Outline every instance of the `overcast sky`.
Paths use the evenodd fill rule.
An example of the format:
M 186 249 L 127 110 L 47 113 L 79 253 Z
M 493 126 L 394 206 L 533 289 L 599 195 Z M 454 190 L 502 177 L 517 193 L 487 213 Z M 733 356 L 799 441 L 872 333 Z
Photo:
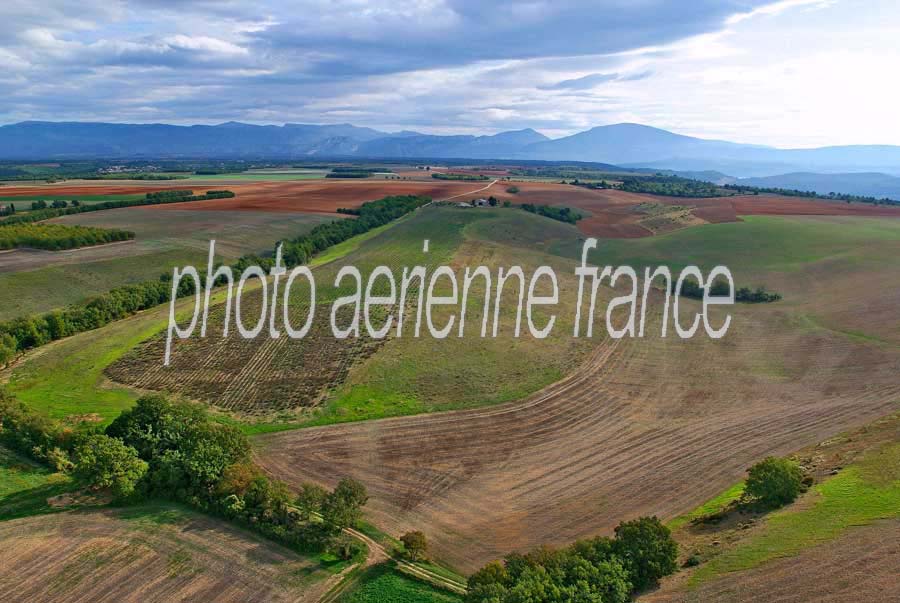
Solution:
M 481 0 L 362 1 L 76 0 L 1 0 L 0 5 L 0 124 L 27 120 L 206 123 L 234 120 L 256 123 L 350 123 L 392 130 L 410 129 L 432 133 L 488 133 L 530 126 L 554 138 L 596 126 L 626 121 L 643 123 L 690 135 L 788 147 L 866 143 L 900 144 L 898 105 L 900 54 L 900 4 L 894 0 L 631 0 L 488 2 Z

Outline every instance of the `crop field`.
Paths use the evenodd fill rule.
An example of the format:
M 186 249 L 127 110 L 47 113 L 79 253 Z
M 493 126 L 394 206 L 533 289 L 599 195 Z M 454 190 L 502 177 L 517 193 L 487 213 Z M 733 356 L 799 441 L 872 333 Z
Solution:
M 134 401 L 138 389 L 174 390 L 249 417 L 251 433 L 307 427 L 257 436 L 257 456 L 268 471 L 294 485 L 310 479 L 333 487 L 337 476 L 354 476 L 371 492 L 367 519 L 394 537 L 413 528 L 427 533 L 435 557 L 463 572 L 510 552 L 607 532 L 619 521 L 648 513 L 672 519 L 738 482 L 749 464 L 767 454 L 783 454 L 894 410 L 900 402 L 900 323 L 888 292 L 900 286 L 900 220 L 849 215 L 754 215 L 751 210 L 720 221 L 697 200 L 618 193 L 609 199 L 573 186 L 522 183 L 519 195 L 505 194 L 500 182 L 476 196 L 494 194 L 517 201 L 581 207 L 592 214 L 575 227 L 515 209 L 426 208 L 381 231 L 348 242 L 315 271 L 322 303 L 344 294 L 329 286 L 341 265 L 356 264 L 365 275 L 376 266 L 463 266 L 552 265 L 560 277 L 560 335 L 539 341 L 529 337 L 469 338 L 394 338 L 370 351 L 364 341 L 331 349 L 323 342 L 306 346 L 264 339 L 248 342 L 210 338 L 176 346 L 172 370 L 162 369 L 160 338 L 166 315 L 159 309 L 39 349 L 8 373 L 14 395 L 60 419 L 94 411 L 105 421 Z M 660 296 L 654 294 L 646 339 L 617 342 L 569 338 L 577 282 L 572 274 L 584 234 L 583 222 L 619 209 L 642 220 L 671 213 L 664 206 L 705 219 L 673 229 L 663 225 L 654 236 L 603 238 L 596 261 L 610 264 L 731 266 L 737 286 L 765 286 L 785 296 L 779 303 L 736 306 L 729 336 L 719 341 L 658 338 Z M 327 186 L 361 201 L 377 196 L 367 182 L 330 182 Z M 218 213 L 173 205 L 140 209 L 153 215 Z M 561 194 L 523 198 L 528 187 Z M 473 303 L 467 325 L 480 325 L 479 307 Z M 323 214 L 352 202 L 320 203 Z M 300 310 L 306 292 L 299 287 L 291 301 Z M 429 186 L 433 183 L 389 182 L 381 186 Z M 234 208 L 235 225 L 253 212 Z M 323 373 L 304 391 L 312 370 Z M 430 239 L 430 252 L 422 252 L 422 239 Z M 682 300 L 688 309 L 699 308 L 699 302 Z M 320 183 L 288 183 L 300 189 Z M 615 293 L 603 288 L 604 301 Z
M 327 301 L 339 295 L 330 285 L 339 267 L 351 263 L 359 267 L 364 276 L 382 260 L 399 275 L 403 266 L 425 265 L 433 267 L 452 258 L 454 264 L 498 266 L 518 263 L 537 266 L 541 257 L 533 254 L 509 255 L 507 249 L 476 238 L 504 215 L 523 228 L 539 228 L 544 219 L 522 212 L 499 210 L 479 212 L 440 209 L 412 217 L 370 240 L 341 261 L 317 269 L 319 305 L 311 334 L 301 340 L 259 338 L 245 341 L 236 336 L 197 338 L 174 344 L 172 365 L 163 368 L 164 336 L 158 334 L 105 370 L 113 381 L 145 389 L 177 391 L 230 411 L 256 415 L 280 411 L 301 410 L 317 404 L 329 393 L 319 413 L 301 413 L 301 419 L 319 422 L 345 421 L 490 404 L 516 399 L 557 380 L 588 346 L 561 337 L 542 342 L 525 337 L 515 341 L 510 337 L 478 339 L 474 344 L 470 339 L 450 338 L 443 340 L 406 336 L 378 342 L 367 339 L 336 340 L 330 333 Z M 307 313 L 308 293 L 302 287 L 293 295 L 295 322 L 302 322 Z M 477 329 L 484 314 L 477 303 L 482 290 L 473 288 L 469 328 Z M 220 334 L 224 308 L 220 305 L 210 314 L 210 332 Z M 514 309 L 504 310 L 500 321 L 512 325 Z M 420 250 L 423 237 L 431 242 L 427 255 Z M 569 280 L 563 284 L 567 291 L 575 287 Z M 563 316 L 561 330 L 570 329 Z
M 152 212 L 143 206 L 72 215 L 54 219 L 51 223 L 131 230 L 137 234 L 133 241 L 63 252 L 24 250 L 0 253 L 0 321 L 26 313 L 37 313 L 64 306 L 119 286 L 156 278 L 176 265 L 206 265 L 209 241 L 215 238 L 217 258 L 232 260 L 244 254 L 271 251 L 278 239 L 298 236 L 319 224 L 336 218 L 292 212 L 264 212 L 196 211 Z
M 621 520 L 648 513 L 672 518 L 735 483 L 752 461 L 768 454 L 782 454 L 894 410 L 900 400 L 900 350 L 896 347 L 897 322 L 875 288 L 897 286 L 900 266 L 883 259 L 897 256 L 900 222 L 818 217 L 757 217 L 741 223 L 698 226 L 651 238 L 618 241 L 601 260 L 665 261 L 677 266 L 686 255 L 698 263 L 719 262 L 731 265 L 738 283 L 765 284 L 785 295 L 783 303 L 736 307 L 729 336 L 720 341 L 649 338 L 618 343 L 598 341 L 587 360 L 570 368 L 563 379 L 522 400 L 489 408 L 269 434 L 259 438 L 260 459 L 272 473 L 296 483 L 305 478 L 331 484 L 335 474 L 353 475 L 364 481 L 374 495 L 369 507 L 370 520 L 393 535 L 410 528 L 426 531 L 439 558 L 464 571 L 509 552 L 605 532 Z M 490 231 L 518 253 L 531 246 L 524 229 L 492 228 L 486 221 L 470 228 Z M 884 317 L 879 333 L 863 332 L 849 307 L 851 291 L 870 317 Z M 377 364 L 393 342 L 348 377 Z M 719 229 L 726 229 L 729 246 L 717 247 Z M 828 296 L 810 296 L 810 290 L 834 292 Z M 551 241 L 549 247 L 565 251 L 565 245 Z
M 789 507 L 761 516 L 753 524 L 734 527 L 734 522 L 701 523 L 683 528 L 680 533 L 683 556 L 693 552 L 707 558 L 700 566 L 665 580 L 659 590 L 639 599 L 648 603 L 716 601 L 734 602 L 759 600 L 763 594 L 787 601 L 837 601 L 857 599 L 885 600 L 897 587 L 897 577 L 900 573 L 900 548 L 897 537 L 900 524 L 900 448 L 897 438 L 900 415 L 895 414 L 802 450 L 792 456 L 814 471 L 818 484 Z
M 316 601 L 327 588 L 335 570 L 242 530 L 173 505 L 158 503 L 120 509 L 83 510 L 0 521 L 0 567 L 5 568 L 0 583 L 0 599 L 42 601 L 169 601 L 182 600 L 249 601 Z
M 584 210 L 589 215 L 578 222 L 579 230 L 589 235 L 607 238 L 639 238 L 706 223 L 736 222 L 746 215 L 809 215 L 875 217 L 900 217 L 900 208 L 859 203 L 849 204 L 842 202 L 806 199 L 773 195 L 751 195 L 716 198 L 692 198 L 670 197 L 633 193 L 611 189 L 593 190 L 577 186 L 554 183 L 516 182 L 519 193 L 507 193 L 505 183 L 499 183 L 491 188 L 491 194 L 516 204 L 525 203 L 566 206 Z
M 223 210 L 321 213 L 332 214 L 340 207 L 355 207 L 364 202 L 392 195 L 405 195 L 409 194 L 429 196 L 435 199 L 441 199 L 475 190 L 480 187 L 478 183 L 437 181 L 427 182 L 379 180 L 337 180 L 286 182 L 265 182 L 236 185 L 229 188 L 236 193 L 236 198 L 207 201 L 202 206 L 190 204 L 177 204 L 153 206 L 152 210 L 165 212 L 183 209 L 194 210 Z M 489 194 L 493 191 L 484 191 L 471 197 Z

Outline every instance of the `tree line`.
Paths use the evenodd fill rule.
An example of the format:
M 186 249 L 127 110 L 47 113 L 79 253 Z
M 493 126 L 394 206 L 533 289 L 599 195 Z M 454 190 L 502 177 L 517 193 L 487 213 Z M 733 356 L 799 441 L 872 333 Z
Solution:
M 298 550 L 310 552 L 330 551 L 347 560 L 363 552 L 363 546 L 341 533 L 345 528 L 355 526 L 368 499 L 365 487 L 354 479 L 343 479 L 333 491 L 305 484 L 299 497 L 295 497 L 284 482 L 267 477 L 251 460 L 249 439 L 236 427 L 214 421 L 202 405 L 186 402 L 175 402 L 158 395 L 143 397 L 130 409 L 124 411 L 104 430 L 93 427 L 72 430 L 46 417 L 0 391 L 0 443 L 59 471 L 70 473 L 85 487 L 109 492 L 122 503 L 138 502 L 152 498 L 174 500 L 238 523 Z
M 70 225 L 54 224 L 27 224 L 14 224 L 0 228 L 0 249 L 31 248 L 55 251 L 128 240 L 133 239 L 135 234 L 129 231 Z
M 170 301 L 172 274 L 164 273 L 158 279 L 116 288 L 94 297 L 83 303 L 38 315 L 17 318 L 0 323 L 0 365 L 5 365 L 18 354 L 61 338 L 101 327 L 111 322 Z M 365 203 L 353 211 L 357 218 L 352 220 L 339 220 L 319 225 L 300 237 L 283 242 L 283 261 L 287 268 L 306 263 L 316 254 L 334 245 L 396 219 L 429 202 L 430 198 L 417 196 L 393 196 Z M 230 266 L 234 272 L 242 272 L 247 266 L 258 265 L 268 270 L 275 261 L 270 257 L 263 258 L 250 254 L 241 257 Z M 182 297 L 195 293 L 193 279 L 181 279 L 175 297 Z M 200 270 L 201 286 L 205 288 L 206 272 Z
M 231 191 L 225 190 L 211 190 L 202 195 L 194 195 L 192 190 L 182 191 L 173 190 L 154 193 L 147 193 L 143 199 L 123 200 L 115 200 L 86 204 L 73 200 L 70 207 L 59 206 L 49 207 L 44 202 L 44 207 L 33 205 L 34 210 L 24 214 L 20 213 L 0 221 L 0 226 L 22 223 L 37 222 L 63 216 L 81 213 L 138 206 L 197 201 L 214 199 L 231 198 L 236 195 Z
M 900 201 L 886 197 L 880 199 L 873 196 L 866 196 L 832 192 L 825 194 L 820 194 L 814 191 L 805 191 L 797 189 L 789 189 L 773 187 L 754 187 L 737 184 L 725 184 L 724 188 L 734 191 L 738 194 L 752 194 L 757 195 L 761 193 L 776 194 L 784 196 L 791 196 L 829 200 L 839 200 L 847 203 L 856 202 L 867 203 L 877 205 L 885 205 L 900 206 Z
M 643 517 L 635 520 L 620 523 L 615 529 L 615 538 L 601 537 L 579 541 L 564 549 L 541 548 L 525 554 L 514 553 L 506 556 L 502 562 L 489 563 L 469 577 L 466 603 L 518 603 L 522 602 L 565 603 L 577 601 L 611 603 L 624 603 L 630 600 L 631 593 L 644 590 L 655 585 L 661 577 L 671 574 L 676 570 L 677 546 L 669 530 L 655 517 Z
M 520 209 L 562 222 L 574 224 L 581 220 L 583 216 L 567 207 L 558 207 L 543 205 L 537 205 L 525 203 L 520 205 Z
M 486 181 L 491 179 L 484 175 L 450 173 L 432 172 L 431 177 L 435 179 L 444 180 L 473 181 Z
M 755 289 L 745 287 L 741 287 L 735 290 L 735 301 L 746 303 L 769 303 L 778 301 L 782 299 L 781 295 L 777 293 L 768 291 L 764 286 L 760 286 Z M 703 299 L 705 290 L 693 278 L 686 278 L 682 284 L 681 293 L 682 296 L 696 299 Z M 710 287 L 709 295 L 714 296 L 727 296 L 729 293 L 729 285 L 724 279 L 717 279 Z M 676 293 L 677 283 L 673 283 L 671 292 Z

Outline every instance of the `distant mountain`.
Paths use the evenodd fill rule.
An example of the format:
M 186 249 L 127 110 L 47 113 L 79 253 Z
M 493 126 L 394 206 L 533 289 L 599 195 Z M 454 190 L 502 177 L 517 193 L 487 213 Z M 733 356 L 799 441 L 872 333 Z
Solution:
M 552 140 L 530 128 L 485 136 L 463 135 L 432 135 L 409 131 L 389 133 L 349 124 L 262 126 L 232 122 L 211 126 L 177 126 L 162 124 L 125 124 L 29 121 L 0 127 L 0 159 L 131 158 L 277 157 L 364 158 L 542 160 L 604 163 L 628 167 L 695 173 L 716 172 L 742 178 L 799 173 L 822 173 L 875 172 L 900 175 L 900 146 L 841 146 L 812 149 L 786 149 L 697 138 L 638 124 L 620 124 L 597 127 L 573 135 Z
M 803 172 L 797 172 L 774 176 L 740 179 L 736 180 L 737 184 L 766 188 L 781 188 L 808 191 L 813 191 L 820 194 L 828 194 L 832 192 L 874 197 L 879 199 L 886 198 L 900 200 L 900 177 L 893 176 L 881 173 L 857 173 L 823 174 Z

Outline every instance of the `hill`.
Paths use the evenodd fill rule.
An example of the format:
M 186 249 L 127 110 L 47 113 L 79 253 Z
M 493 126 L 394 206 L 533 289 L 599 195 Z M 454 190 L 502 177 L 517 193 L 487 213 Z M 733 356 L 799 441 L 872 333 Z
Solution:
M 346 124 L 318 125 L 305 124 L 255 125 L 232 122 L 215 125 L 178 126 L 163 124 L 127 124 L 30 121 L 0 127 L 0 159 L 101 158 L 225 158 L 250 157 L 283 158 L 334 157 L 346 158 L 475 159 L 597 162 L 629 167 L 686 172 L 719 172 L 739 177 L 763 177 L 798 172 L 843 174 L 849 172 L 880 172 L 900 175 L 900 147 L 883 145 L 826 147 L 813 149 L 785 149 L 698 138 L 638 124 L 628 123 L 603 126 L 553 140 L 529 128 L 490 135 L 436 135 L 407 131 L 392 133 Z

